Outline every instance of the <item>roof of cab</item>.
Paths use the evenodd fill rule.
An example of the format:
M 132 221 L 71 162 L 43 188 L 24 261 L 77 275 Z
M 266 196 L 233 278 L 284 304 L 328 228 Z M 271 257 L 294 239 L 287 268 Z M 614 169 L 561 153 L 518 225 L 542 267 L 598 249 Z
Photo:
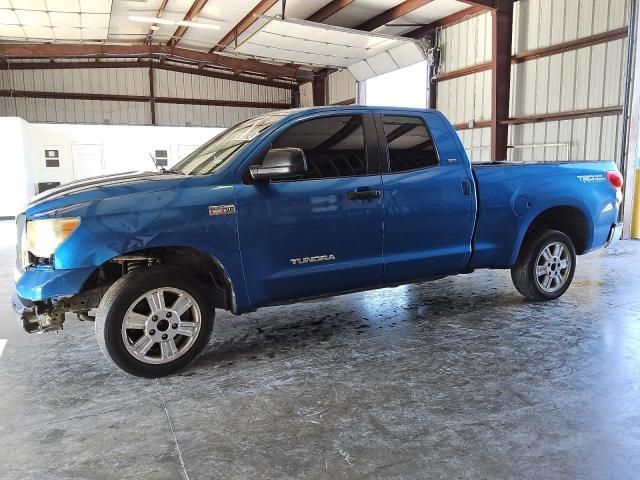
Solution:
M 318 106 L 294 108 L 286 110 L 281 110 L 268 113 L 267 115 L 293 115 L 303 113 L 315 113 L 337 111 L 344 110 L 355 111 L 360 111 L 383 112 L 387 111 L 392 112 L 410 112 L 414 113 L 437 112 L 437 110 L 405 107 L 373 106 L 355 105 L 330 105 L 326 106 Z

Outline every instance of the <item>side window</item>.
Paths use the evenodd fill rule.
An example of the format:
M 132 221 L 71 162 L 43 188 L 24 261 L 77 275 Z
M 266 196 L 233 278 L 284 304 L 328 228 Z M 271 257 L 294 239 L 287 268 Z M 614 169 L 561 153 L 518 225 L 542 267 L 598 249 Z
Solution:
M 360 115 L 346 115 L 326 117 L 305 121 L 292 127 L 286 131 L 272 144 L 271 148 L 297 147 L 303 150 L 307 159 L 308 171 L 302 179 L 315 179 L 367 175 L 367 160 L 362 118 Z
M 399 172 L 424 168 L 438 165 L 439 161 L 433 141 L 422 119 L 417 117 L 383 115 L 383 122 L 388 148 L 390 168 L 391 172 Z

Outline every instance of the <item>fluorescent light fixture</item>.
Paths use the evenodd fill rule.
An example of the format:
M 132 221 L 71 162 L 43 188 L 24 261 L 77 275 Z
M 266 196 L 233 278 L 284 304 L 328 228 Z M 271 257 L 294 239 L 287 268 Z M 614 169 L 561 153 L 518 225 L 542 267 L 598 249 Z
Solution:
M 132 21 L 144 23 L 151 23 L 169 25 L 174 25 L 176 22 L 166 19 L 154 17 L 136 16 L 129 16 L 128 19 Z
M 177 22 L 176 21 L 177 25 L 188 27 L 207 29 L 214 30 L 220 30 L 221 27 L 219 25 L 194 22 L 190 21 L 183 20 Z

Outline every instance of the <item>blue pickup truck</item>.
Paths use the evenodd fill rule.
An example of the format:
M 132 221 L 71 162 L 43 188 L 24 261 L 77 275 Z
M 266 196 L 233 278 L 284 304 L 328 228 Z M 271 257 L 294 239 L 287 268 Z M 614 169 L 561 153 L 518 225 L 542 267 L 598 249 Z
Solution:
M 619 213 L 622 178 L 613 162 L 579 162 L 538 164 L 496 163 L 472 166 L 451 123 L 438 111 L 353 106 L 301 109 L 270 113 L 243 122 L 215 137 L 169 170 L 150 173 L 128 173 L 74 182 L 36 196 L 17 219 L 18 235 L 14 304 L 26 332 L 47 332 L 61 329 L 67 313 L 75 313 L 81 320 L 95 320 L 96 337 L 103 352 L 115 365 L 136 376 L 154 377 L 172 373 L 188 364 L 206 347 L 212 333 L 216 308 L 240 314 L 260 307 L 337 294 L 435 279 L 480 269 L 510 269 L 516 289 L 531 301 L 558 299 L 572 283 L 577 256 L 605 246 L 620 236 Z

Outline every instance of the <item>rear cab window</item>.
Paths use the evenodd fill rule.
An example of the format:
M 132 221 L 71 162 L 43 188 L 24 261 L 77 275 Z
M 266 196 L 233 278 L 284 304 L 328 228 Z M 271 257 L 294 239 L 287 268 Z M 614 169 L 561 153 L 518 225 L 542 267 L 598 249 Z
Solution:
M 387 147 L 389 167 L 391 173 L 403 172 L 438 166 L 440 162 L 433 138 L 421 117 L 400 115 L 389 115 L 383 114 L 382 121 Z

